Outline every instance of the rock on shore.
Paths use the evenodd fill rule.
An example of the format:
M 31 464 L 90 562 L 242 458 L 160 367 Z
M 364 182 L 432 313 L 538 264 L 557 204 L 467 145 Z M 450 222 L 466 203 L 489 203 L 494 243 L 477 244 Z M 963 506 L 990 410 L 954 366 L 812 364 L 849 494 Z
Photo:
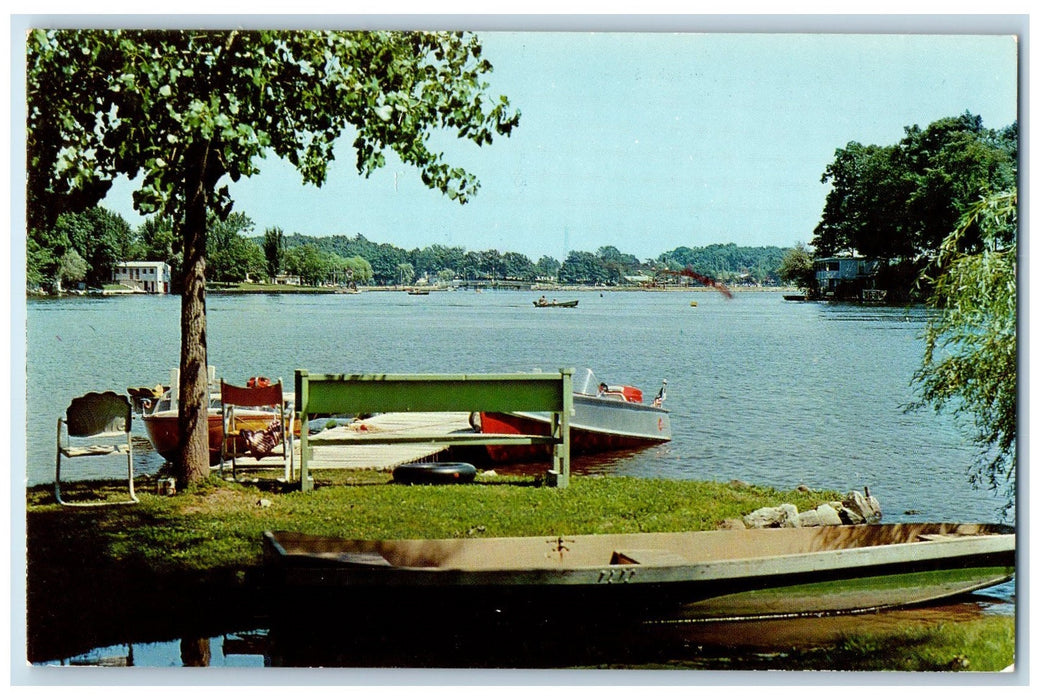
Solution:
M 761 508 L 745 516 L 739 521 L 728 521 L 722 525 L 727 528 L 750 528 L 812 527 L 847 524 L 877 523 L 882 519 L 882 513 L 879 502 L 865 488 L 865 492 L 851 491 L 843 500 L 819 505 L 815 509 L 799 513 L 796 507 L 791 504 Z

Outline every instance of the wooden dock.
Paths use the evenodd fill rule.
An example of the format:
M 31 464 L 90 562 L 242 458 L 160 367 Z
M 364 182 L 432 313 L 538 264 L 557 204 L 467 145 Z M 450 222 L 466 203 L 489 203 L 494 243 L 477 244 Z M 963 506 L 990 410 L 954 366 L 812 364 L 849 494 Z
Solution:
M 402 464 L 428 459 L 448 449 L 449 445 L 430 443 L 386 443 L 354 445 L 323 445 L 316 443 L 312 445 L 314 466 L 321 469 L 357 469 L 390 470 Z M 376 436 L 397 437 L 420 435 L 463 433 L 471 434 L 475 432 L 470 425 L 468 413 L 386 413 L 320 432 L 321 437 L 330 437 L 361 434 Z M 300 443 L 296 441 L 295 445 L 297 465 L 299 461 Z
M 344 469 L 389 471 L 402 464 L 427 460 L 449 449 L 449 445 L 439 443 L 372 443 L 349 445 L 330 445 L 312 444 L 311 464 L 318 469 Z M 470 424 L 468 413 L 386 413 L 315 433 L 324 438 L 358 435 L 396 437 L 415 435 L 447 435 L 452 433 L 475 434 Z M 272 462 L 270 457 L 258 460 L 244 454 L 237 459 L 240 469 L 281 469 L 281 461 Z M 298 437 L 294 442 L 294 461 L 298 475 L 301 461 L 301 444 Z M 230 462 L 225 468 L 230 471 Z

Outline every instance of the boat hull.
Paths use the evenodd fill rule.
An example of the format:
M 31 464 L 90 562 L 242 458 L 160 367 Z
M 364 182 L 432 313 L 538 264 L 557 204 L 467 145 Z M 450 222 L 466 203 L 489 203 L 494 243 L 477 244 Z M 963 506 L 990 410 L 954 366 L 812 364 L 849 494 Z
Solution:
M 307 595 L 331 594 L 331 606 L 386 598 L 387 605 L 373 609 L 420 616 L 440 611 L 526 615 L 576 617 L 629 616 L 639 620 L 726 621 L 863 612 L 937 601 L 999 584 L 1014 577 L 1015 535 L 999 526 L 914 524 L 683 533 L 439 540 L 351 541 L 284 533 L 265 533 L 265 560 L 278 585 L 308 590 Z
M 163 410 L 142 416 L 147 435 L 155 450 L 166 460 L 172 462 L 177 458 L 179 438 L 178 414 L 176 410 Z M 207 416 L 208 426 L 208 449 L 210 467 L 220 463 L 223 435 L 222 411 L 218 409 L 210 409 Z M 235 413 L 239 426 L 244 429 L 259 430 L 267 427 L 275 417 L 273 413 L 262 411 L 245 412 L 240 410 Z M 246 451 L 246 445 L 244 441 L 238 444 L 239 453 Z
M 671 440 L 669 411 L 655 406 L 574 394 L 574 414 L 570 421 L 571 437 L 571 453 L 579 455 L 626 449 L 640 449 Z M 550 435 L 551 416 L 547 413 L 480 413 L 480 426 L 483 433 L 502 434 Z M 493 462 L 513 462 L 539 459 L 550 455 L 551 446 L 513 446 L 489 445 L 486 452 Z

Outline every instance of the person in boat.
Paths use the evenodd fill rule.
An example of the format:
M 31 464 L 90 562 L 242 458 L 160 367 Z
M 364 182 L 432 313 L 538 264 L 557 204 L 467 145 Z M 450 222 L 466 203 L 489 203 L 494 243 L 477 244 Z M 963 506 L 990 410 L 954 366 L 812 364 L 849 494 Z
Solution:
M 537 304 L 540 306 L 544 306 L 548 305 L 548 301 L 544 295 L 543 295 L 538 299 Z

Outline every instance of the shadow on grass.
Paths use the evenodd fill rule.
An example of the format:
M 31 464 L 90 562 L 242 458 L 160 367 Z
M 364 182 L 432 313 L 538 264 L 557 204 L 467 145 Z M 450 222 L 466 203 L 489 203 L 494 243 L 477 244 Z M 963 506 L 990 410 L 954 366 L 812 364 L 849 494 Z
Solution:
M 52 491 L 31 489 L 26 524 L 26 618 L 27 661 L 34 663 L 65 658 L 99 646 L 197 636 L 204 630 L 220 631 L 251 616 L 258 598 L 258 571 L 245 572 L 217 569 L 203 573 L 156 569 L 143 555 L 115 556 L 110 550 L 114 542 L 131 537 L 136 529 L 155 526 L 155 517 L 146 510 L 130 505 L 92 508 L 64 508 L 56 505 Z M 63 496 L 70 500 L 111 497 L 120 487 L 102 481 L 63 487 Z M 141 490 L 155 487 L 154 480 L 141 479 Z

